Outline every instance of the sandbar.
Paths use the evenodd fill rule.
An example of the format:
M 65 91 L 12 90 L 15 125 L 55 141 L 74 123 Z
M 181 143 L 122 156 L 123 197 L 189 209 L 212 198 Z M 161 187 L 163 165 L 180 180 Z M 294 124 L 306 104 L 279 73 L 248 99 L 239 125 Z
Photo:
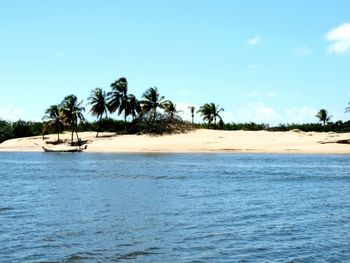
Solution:
M 258 131 L 230 131 L 199 129 L 187 133 L 167 135 L 117 135 L 113 133 L 101 133 L 96 138 L 96 132 L 83 132 L 78 134 L 82 140 L 86 141 L 87 149 L 83 152 L 98 153 L 229 153 L 233 152 L 242 153 L 288 153 L 311 154 L 350 154 L 350 133 L 318 132 L 304 132 L 297 130 L 282 132 Z M 0 144 L 0 152 L 36 152 L 43 151 L 40 145 L 47 147 L 64 147 L 46 144 L 46 141 L 53 141 L 57 139 L 57 134 L 45 135 L 45 140 L 40 136 L 11 139 Z M 59 137 L 68 141 L 70 138 L 70 132 L 66 132 Z

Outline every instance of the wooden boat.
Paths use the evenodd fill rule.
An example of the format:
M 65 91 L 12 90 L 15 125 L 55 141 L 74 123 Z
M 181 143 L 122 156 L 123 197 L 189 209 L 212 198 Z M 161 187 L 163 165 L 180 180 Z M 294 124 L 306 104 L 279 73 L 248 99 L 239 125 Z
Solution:
M 86 147 L 80 147 L 65 149 L 53 149 L 47 148 L 43 146 L 42 145 L 42 149 L 45 151 L 43 152 L 72 152 L 70 153 L 77 152 L 81 152 L 87 148 L 87 145 L 84 146 Z

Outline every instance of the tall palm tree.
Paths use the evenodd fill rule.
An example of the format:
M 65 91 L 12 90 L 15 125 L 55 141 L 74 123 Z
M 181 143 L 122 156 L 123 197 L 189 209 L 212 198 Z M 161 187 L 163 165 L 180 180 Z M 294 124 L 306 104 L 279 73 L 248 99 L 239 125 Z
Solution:
M 135 120 L 136 116 L 141 113 L 141 108 L 140 101 L 138 101 L 136 97 L 132 94 L 130 94 L 129 96 L 128 94 L 128 99 L 126 105 L 125 111 L 127 115 L 131 115 L 133 120 Z
M 216 122 L 217 118 L 221 119 L 219 120 L 222 121 L 222 117 L 220 116 L 220 112 L 223 112 L 224 110 L 225 109 L 218 107 L 220 106 L 213 103 L 209 104 L 211 105 L 212 113 L 213 114 L 215 129 L 216 127 Z
M 315 118 L 316 116 L 319 120 L 319 121 L 323 123 L 323 126 L 325 126 L 327 122 L 329 122 L 332 116 L 328 114 L 328 111 L 324 109 L 322 109 L 316 114 Z
M 180 110 L 180 111 L 176 109 L 176 103 L 175 105 L 172 101 L 168 100 L 166 104 L 164 106 L 164 111 L 169 117 L 170 122 L 172 122 L 175 118 L 177 119 L 181 119 L 179 115 L 178 117 L 178 113 L 179 113 L 183 112 Z
M 212 122 L 214 117 L 213 117 L 211 104 L 207 103 L 205 103 L 205 104 L 201 106 L 197 112 L 198 114 L 199 112 L 203 119 L 203 121 L 208 121 L 208 128 L 209 128 Z
M 142 96 L 144 98 L 141 102 L 142 108 L 144 112 L 151 113 L 151 114 L 150 118 L 154 121 L 156 119 L 157 113 L 157 108 L 159 108 L 164 109 L 165 105 L 169 102 L 164 99 L 164 96 L 160 96 L 160 95 L 156 87 L 152 87 L 147 90 L 146 90 Z
M 111 92 L 108 92 L 108 107 L 110 112 L 113 113 L 118 110 L 118 115 L 120 115 L 123 111 L 124 113 L 124 122 L 126 127 L 126 125 L 127 111 L 125 110 L 127 106 L 128 96 L 127 94 L 128 90 L 128 86 L 127 79 L 123 77 L 117 80 L 111 84 L 112 90 Z
M 60 118 L 60 110 L 59 105 L 52 105 L 47 109 L 46 109 L 44 117 L 42 118 L 44 122 L 44 129 L 53 128 L 57 131 L 57 142 L 61 141 L 59 136 L 61 128 L 63 125 L 63 124 Z
M 83 111 L 85 111 L 85 108 L 81 106 L 83 102 L 83 101 L 78 102 L 77 96 L 73 95 L 69 95 L 64 98 L 64 99 L 61 104 L 61 117 L 64 124 L 68 125 L 71 129 L 72 133 L 71 134 L 71 142 L 73 145 L 73 138 L 74 132 L 75 130 L 76 134 L 78 142 L 79 142 L 79 139 L 77 131 L 77 126 L 79 121 L 84 121 L 85 119 L 83 115 Z
M 88 96 L 89 103 L 87 104 L 91 105 L 90 113 L 94 116 L 96 116 L 99 120 L 99 129 L 101 129 L 101 122 L 104 115 L 107 116 L 108 110 L 106 99 L 106 92 L 104 91 L 100 88 L 96 88 L 91 91 L 91 94 L 89 98 Z M 99 131 L 98 131 L 96 135 L 96 137 L 98 137 Z
M 192 106 L 187 107 L 190 109 L 191 113 L 192 120 L 192 124 L 194 124 L 194 116 L 195 108 L 196 107 Z

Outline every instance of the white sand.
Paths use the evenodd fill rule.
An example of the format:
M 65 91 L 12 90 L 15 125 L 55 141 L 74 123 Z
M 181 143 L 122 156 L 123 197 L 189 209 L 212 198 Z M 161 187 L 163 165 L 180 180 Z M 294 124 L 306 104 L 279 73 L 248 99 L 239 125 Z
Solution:
M 181 152 L 196 153 L 219 152 L 260 153 L 304 153 L 337 154 L 350 154 L 350 144 L 328 143 L 340 140 L 346 140 L 350 139 L 350 133 L 324 133 L 292 131 L 286 132 L 250 131 L 225 131 L 201 129 L 184 134 L 166 135 L 161 136 L 141 135 L 115 135 L 112 133 L 100 133 L 100 137 L 96 139 L 96 132 L 88 132 L 78 133 L 82 140 L 88 140 L 86 152 L 115 152 L 126 153 L 133 152 L 138 153 L 161 152 L 172 153 Z M 0 151 L 43 151 L 37 144 L 50 148 L 63 147 L 45 144 L 46 141 L 52 141 L 57 139 L 57 135 L 53 134 L 45 137 L 44 142 L 41 136 L 15 139 L 9 140 L 0 144 Z M 65 140 L 70 138 L 70 133 L 66 133 L 59 136 Z

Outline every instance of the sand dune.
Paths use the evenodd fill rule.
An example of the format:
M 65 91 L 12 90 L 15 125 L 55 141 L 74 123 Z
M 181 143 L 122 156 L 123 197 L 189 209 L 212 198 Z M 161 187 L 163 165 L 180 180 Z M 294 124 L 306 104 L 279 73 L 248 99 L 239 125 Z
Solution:
M 224 152 L 257 153 L 297 153 L 346 154 L 350 153 L 350 145 L 347 143 L 350 138 L 350 134 L 303 132 L 297 130 L 286 132 L 250 131 L 224 131 L 200 129 L 195 131 L 184 134 L 166 135 L 161 136 L 143 135 L 115 135 L 112 133 L 101 133 L 97 139 L 95 132 L 87 132 L 79 133 L 82 140 L 86 140 L 88 146 L 86 152 L 94 152 L 147 153 L 158 152 L 175 153 L 186 152 L 191 153 Z M 14 139 L 3 142 L 0 146 L 0 151 L 43 151 L 38 145 L 54 148 L 63 146 L 53 146 L 45 143 L 48 141 L 56 141 L 57 135 L 54 134 L 46 136 L 44 141 L 41 136 Z M 61 138 L 68 140 L 70 136 L 69 132 L 61 135 Z M 338 141 L 343 143 L 334 143 Z

